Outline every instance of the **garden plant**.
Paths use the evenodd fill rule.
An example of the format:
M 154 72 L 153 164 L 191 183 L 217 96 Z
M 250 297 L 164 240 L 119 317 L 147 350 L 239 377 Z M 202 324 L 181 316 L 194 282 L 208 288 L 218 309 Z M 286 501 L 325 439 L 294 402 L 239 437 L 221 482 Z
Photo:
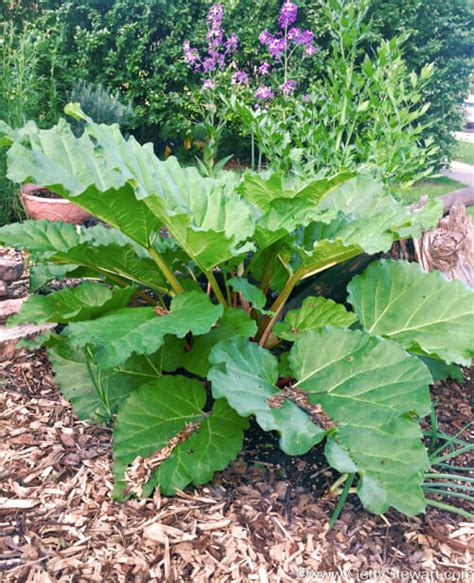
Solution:
M 385 182 L 397 189 L 423 179 L 433 173 L 438 148 L 431 139 L 422 138 L 428 127 L 424 119 L 431 104 L 421 98 L 435 71 L 432 64 L 422 67 L 419 73 L 409 71 L 403 59 L 403 48 L 408 39 L 407 34 L 377 43 L 373 26 L 368 16 L 371 0 L 354 3 L 341 0 L 321 1 L 321 22 L 330 24 L 330 39 L 325 42 L 324 50 L 318 46 L 315 33 L 302 27 L 303 15 L 294 2 L 284 1 L 276 23 L 256 35 L 260 61 L 242 66 L 240 39 L 234 32 L 226 36 L 223 28 L 224 8 L 222 4 L 213 4 L 208 13 L 207 53 L 203 54 L 186 39 L 184 46 L 184 59 L 200 82 L 193 95 L 199 111 L 196 117 L 205 141 L 203 159 L 205 168 L 212 169 L 225 143 L 222 136 L 233 127 L 250 140 L 249 158 L 252 169 L 270 165 L 274 170 L 308 176 L 331 169 L 356 169 L 363 164 L 376 170 Z M 308 74 L 308 67 L 319 71 L 312 76 Z
M 78 138 L 64 119 L 47 131 L 31 122 L 15 133 L 4 126 L 2 142 L 8 145 L 8 177 L 17 183 L 34 182 L 81 206 L 105 223 L 88 228 L 44 221 L 29 221 L 0 228 L 0 243 L 29 251 L 32 286 L 40 291 L 51 281 L 65 276 L 84 279 L 78 286 L 30 297 L 12 322 L 55 323 L 57 328 L 34 342 L 46 345 L 59 387 L 81 419 L 114 425 L 115 496 L 149 495 L 156 486 L 167 496 L 191 484 L 204 484 L 238 456 L 251 417 L 265 431 L 278 432 L 280 448 L 289 455 L 302 455 L 323 442 L 327 462 L 340 473 L 348 491 L 353 486 L 365 508 L 379 515 L 391 507 L 411 516 L 438 502 L 427 498 L 423 487 L 431 465 L 419 422 L 431 412 L 429 386 L 433 381 L 432 371 L 451 364 L 470 365 L 474 352 L 474 293 L 460 282 L 449 282 L 440 272 L 425 273 L 414 263 L 377 258 L 377 254 L 389 251 L 394 241 L 415 236 L 436 224 L 443 211 L 440 202 L 431 201 L 409 208 L 393 198 L 382 181 L 369 171 L 342 171 L 323 177 L 302 178 L 275 172 L 222 172 L 218 177 L 204 177 L 194 168 L 181 166 L 175 157 L 160 161 L 150 144 L 142 146 L 133 137 L 125 138 L 117 125 L 101 125 L 86 116 L 77 105 L 69 105 L 66 112 L 84 122 L 84 132 Z M 351 280 L 345 304 L 315 294 L 290 311 L 286 306 L 303 283 L 363 253 L 375 256 L 365 271 Z

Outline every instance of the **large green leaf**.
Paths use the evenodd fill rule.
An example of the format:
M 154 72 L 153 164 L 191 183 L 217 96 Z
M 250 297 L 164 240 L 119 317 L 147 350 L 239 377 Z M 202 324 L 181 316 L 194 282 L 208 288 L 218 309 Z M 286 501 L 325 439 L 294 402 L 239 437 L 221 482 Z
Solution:
M 203 418 L 198 431 L 194 432 L 187 440 L 179 445 L 173 450 L 173 454 L 157 469 L 143 494 L 147 494 L 154 486 L 159 486 L 164 495 L 174 495 L 177 489 L 182 490 L 191 482 L 197 485 L 205 484 L 211 480 L 215 472 L 226 468 L 229 463 L 235 459 L 242 448 L 244 432 L 248 425 L 247 419 L 240 417 L 227 403 L 224 399 L 215 401 L 211 412 Z
M 361 247 L 354 245 L 347 246 L 341 239 L 329 240 L 322 239 L 314 242 L 313 246 L 309 248 L 297 247 L 297 251 L 299 255 L 296 267 L 301 267 L 306 278 L 326 270 L 347 260 L 359 255 L 364 251 Z
M 119 480 L 123 478 L 123 472 L 138 456 L 147 457 L 167 447 L 172 439 L 182 434 L 184 441 L 176 446 L 158 468 L 150 482 L 144 486 L 146 494 L 156 485 L 160 485 L 161 492 L 167 495 L 174 494 L 177 488 L 182 489 L 191 482 L 201 484 L 210 480 L 215 472 L 224 468 L 236 457 L 242 446 L 243 440 L 243 431 L 247 424 L 247 420 L 240 417 L 222 401 L 217 401 L 210 413 L 203 412 L 207 397 L 205 389 L 198 381 L 179 376 L 166 376 L 152 383 L 142 386 L 130 396 L 120 409 L 114 431 L 115 472 Z M 185 437 L 183 434 L 191 424 L 197 424 Z
M 346 181 L 333 190 L 319 202 L 318 209 L 324 219 L 324 213 L 336 213 L 330 221 L 315 217 L 314 222 L 305 229 L 302 238 L 294 245 L 300 261 L 303 265 L 306 277 L 364 252 L 371 254 L 388 251 L 394 241 L 402 238 L 419 236 L 422 230 L 434 226 L 442 215 L 443 210 L 440 201 L 429 201 L 421 208 L 404 207 L 391 196 L 383 184 L 368 174 L 363 174 Z
M 43 264 L 58 264 L 68 266 L 68 270 L 74 266 L 85 268 L 96 274 L 102 274 L 110 278 L 117 278 L 121 281 L 136 283 L 165 293 L 169 290 L 166 281 L 155 263 L 148 255 L 146 250 L 135 244 L 116 230 L 97 226 L 90 229 L 80 228 L 62 223 L 46 221 L 27 221 L 23 223 L 13 224 L 0 229 L 0 243 L 21 249 L 26 249 Z
M 74 135 L 69 124 L 61 119 L 56 126 L 48 130 L 39 129 L 35 124 L 29 124 L 22 133 L 21 138 L 15 142 L 8 152 L 8 177 L 16 183 L 34 182 L 50 189 L 54 192 L 73 201 L 108 223 L 118 228 L 143 246 L 148 247 L 160 225 L 158 220 L 144 203 L 136 200 L 134 192 L 138 182 L 143 180 L 155 157 L 151 146 L 143 147 L 132 138 L 125 140 L 121 134 L 118 126 L 107 126 L 89 123 L 80 139 Z
M 63 121 L 50 130 L 41 130 L 32 124 L 14 144 L 8 154 L 10 179 L 19 182 L 34 181 L 73 201 L 120 230 L 145 247 L 150 248 L 161 225 L 165 225 L 182 248 L 204 271 L 250 248 L 244 244 L 254 233 L 254 208 L 236 193 L 231 174 L 220 180 L 202 178 L 195 168 L 182 168 L 173 156 L 164 162 L 155 157 L 152 144 L 141 145 L 132 137 L 125 140 L 117 126 L 98 125 L 88 118 L 84 133 L 79 139 L 75 137 L 67 124 Z
M 26 221 L 22 223 L 14 223 L 0 228 L 0 243 L 3 245 L 27 250 L 31 253 L 49 255 L 55 252 L 66 252 L 71 248 L 79 245 L 81 241 L 79 233 L 74 225 L 67 224 L 60 222 L 44 221 Z
M 154 166 L 155 182 L 154 188 L 145 193 L 137 191 L 136 196 L 142 199 L 163 222 L 183 250 L 205 271 L 251 249 L 251 244 L 247 242 L 254 234 L 256 212 L 247 201 L 240 198 L 236 191 L 235 176 L 227 175 L 219 179 L 204 179 L 194 167 L 182 168 L 175 158 L 171 157 L 165 162 L 156 161 Z
M 74 277 L 81 271 L 86 271 L 74 264 L 53 264 L 51 263 L 38 261 L 38 262 L 30 266 L 30 291 L 35 292 L 52 280 L 64 280 L 67 276 Z M 93 277 L 97 275 L 93 270 L 83 277 Z
M 62 337 L 49 344 L 48 355 L 51 362 L 56 382 L 65 398 L 70 401 L 74 412 L 79 418 L 95 422 L 107 422 L 116 413 L 121 402 L 142 384 L 148 383 L 159 376 L 159 372 L 154 363 L 147 357 L 134 357 L 130 359 L 119 369 L 104 370 L 97 367 L 84 348 L 75 349 Z
M 96 347 L 95 361 L 103 368 L 113 368 L 123 363 L 133 354 L 149 355 L 158 351 L 163 345 L 165 337 L 167 334 L 182 338 L 191 331 L 194 335 L 206 334 L 223 314 L 223 305 L 213 305 L 206 293 L 191 291 L 179 295 L 172 300 L 169 314 L 158 315 L 153 308 L 125 308 L 90 322 L 79 322 L 70 324 L 64 332 L 74 347 L 92 345 Z
M 22 306 L 21 311 L 10 319 L 9 324 L 14 325 L 27 322 L 28 323 L 40 324 L 45 322 L 66 323 L 85 320 L 90 320 L 128 305 L 133 294 L 133 288 L 116 288 L 112 290 L 102 284 L 86 282 L 75 288 L 69 288 L 47 295 L 30 296 Z
M 443 212 L 442 200 L 430 199 L 421 204 L 412 207 L 403 205 L 392 196 L 386 186 L 378 179 L 369 174 L 361 174 L 341 184 L 338 188 L 333 190 L 322 200 L 320 205 L 321 209 L 333 210 L 345 215 L 348 222 L 359 221 L 370 231 L 378 231 L 381 238 L 385 231 L 399 237 L 418 237 L 421 232 L 436 225 Z M 359 238 L 364 236 L 363 230 L 359 228 Z
M 430 410 L 429 385 L 431 377 L 425 366 L 414 356 L 410 356 L 394 342 L 371 336 L 363 331 L 327 328 L 307 333 L 295 342 L 290 354 L 290 365 L 298 382 L 297 387 L 303 389 L 312 403 L 321 405 L 325 414 L 335 422 L 334 444 L 328 445 L 330 462 L 337 464 L 336 469 L 345 472 L 350 461 L 360 474 L 358 493 L 365 506 L 373 512 L 384 513 L 391 505 L 410 516 L 424 511 L 425 503 L 421 485 L 429 461 L 421 439 L 422 433 L 414 416 L 427 414 Z
M 418 265 L 400 261 L 381 261 L 370 265 L 364 273 L 353 280 L 349 286 L 349 298 L 364 328 L 371 333 L 387 337 L 399 343 L 410 350 L 436 356 L 449 362 L 470 365 L 474 352 L 474 292 L 458 281 L 447 281 L 439 271 L 424 273 Z
M 285 237 L 299 227 L 307 225 L 315 221 L 329 222 L 337 216 L 336 210 L 321 207 L 318 203 L 341 185 L 351 178 L 354 174 L 345 172 L 332 177 L 306 181 L 291 179 L 284 179 L 278 174 L 271 176 L 267 179 L 250 173 L 246 175 L 240 189 L 244 197 L 251 201 L 263 212 L 263 216 L 259 218 L 255 237 L 258 245 L 262 249 Z
M 273 329 L 275 335 L 286 340 L 294 341 L 301 336 L 308 330 L 312 330 L 326 326 L 343 327 L 347 327 L 354 323 L 357 319 L 353 313 L 347 311 L 344 306 L 324 297 L 308 297 L 303 302 L 301 308 L 289 311 L 286 315 L 283 321 L 276 324 Z
M 207 377 L 210 366 L 209 356 L 213 348 L 218 342 L 230 338 L 238 337 L 251 338 L 257 333 L 257 325 L 244 310 L 236 308 L 226 308 L 223 316 L 212 330 L 208 333 L 194 338 L 191 347 L 187 346 L 186 341 L 171 337 L 167 338 L 163 348 L 162 361 L 164 370 L 172 372 L 181 367 L 198 376 Z
M 345 172 L 340 173 L 330 178 L 320 178 L 302 181 L 298 179 L 284 177 L 280 174 L 272 174 L 267 178 L 259 174 L 249 172 L 245 176 L 240 188 L 242 195 L 256 206 L 263 212 L 268 212 L 275 201 L 284 199 L 297 200 L 305 200 L 313 206 L 314 206 L 335 189 L 355 175 L 353 173 Z
M 324 438 L 325 431 L 313 423 L 310 416 L 289 400 L 285 400 L 281 407 L 272 407 L 269 399 L 282 393 L 275 385 L 278 379 L 278 359 L 264 348 L 243 338 L 234 338 L 220 342 L 215 346 L 209 359 L 213 365 L 208 376 L 212 384 L 212 391 L 215 398 L 225 397 L 231 407 L 244 417 L 255 415 L 257 422 L 266 431 L 274 430 L 281 434 L 280 445 L 284 452 L 294 455 L 304 454 Z

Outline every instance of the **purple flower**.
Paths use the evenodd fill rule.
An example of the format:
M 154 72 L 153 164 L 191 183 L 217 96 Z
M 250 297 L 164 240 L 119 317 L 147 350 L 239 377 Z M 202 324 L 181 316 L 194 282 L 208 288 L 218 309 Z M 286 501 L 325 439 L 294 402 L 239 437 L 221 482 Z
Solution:
M 286 42 L 284 38 L 274 38 L 268 42 L 267 47 L 270 54 L 273 58 L 279 59 L 285 50 Z
M 305 48 L 304 54 L 308 56 L 313 56 L 317 51 L 316 47 L 314 45 L 310 45 Z
M 259 74 L 265 76 L 269 74 L 270 72 L 270 64 L 266 62 L 264 62 L 257 69 Z
M 207 37 L 207 39 L 209 48 L 216 48 L 220 46 L 221 46 L 223 39 L 223 31 L 220 29 L 212 29 L 208 32 Z
M 313 45 L 312 44 L 314 40 L 314 34 L 313 32 L 309 30 L 304 30 L 295 40 L 296 43 L 307 46 Z
M 248 84 L 249 80 L 249 77 L 247 73 L 243 71 L 237 71 L 233 73 L 232 78 L 232 84 L 237 85 L 244 85 Z
M 298 43 L 302 33 L 301 29 L 297 27 L 292 27 L 288 32 L 288 38 L 290 41 L 294 41 Z
M 261 86 L 256 90 L 255 95 L 258 100 L 268 100 L 273 98 L 274 94 L 271 88 L 265 86 Z
M 292 2 L 290 0 L 286 0 L 282 6 L 281 13 L 278 21 L 282 30 L 292 25 L 297 19 L 297 13 L 298 9 L 296 5 Z
M 227 53 L 231 53 L 235 52 L 238 48 L 238 42 L 239 38 L 236 34 L 232 33 L 228 38 L 228 39 L 225 44 L 225 48 L 227 52 Z
M 199 54 L 197 49 L 191 47 L 189 41 L 185 41 L 183 45 L 184 58 L 186 63 L 193 64 L 197 63 L 200 59 L 199 58 Z
M 203 61 L 203 69 L 205 73 L 211 72 L 215 70 L 218 64 L 216 58 L 211 56 L 212 57 L 206 57 Z
M 219 3 L 214 3 L 209 10 L 207 19 L 209 24 L 214 28 L 218 28 L 222 22 L 224 13 L 223 5 Z
M 202 88 L 205 90 L 211 90 L 215 89 L 215 85 L 213 81 L 211 79 L 207 79 L 203 81 Z
M 297 85 L 296 81 L 292 80 L 287 80 L 281 87 L 282 92 L 286 95 L 293 94 L 297 87 Z
M 274 40 L 274 37 L 269 32 L 265 30 L 259 36 L 259 40 L 261 44 L 266 46 L 270 41 Z

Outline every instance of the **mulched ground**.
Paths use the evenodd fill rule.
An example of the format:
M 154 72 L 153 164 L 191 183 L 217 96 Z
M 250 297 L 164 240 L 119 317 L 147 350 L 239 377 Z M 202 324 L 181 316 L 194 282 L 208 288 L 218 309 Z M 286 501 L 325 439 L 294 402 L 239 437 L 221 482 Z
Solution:
M 474 525 L 453 515 L 432 508 L 423 516 L 408 519 L 393 511 L 384 518 L 367 514 L 353 496 L 335 527 L 328 533 L 327 523 L 336 502 L 324 494 L 334 478 L 318 452 L 297 460 L 276 454 L 271 438 L 252 431 L 243 456 L 205 488 L 190 489 L 176 498 L 163 498 L 157 493 L 153 499 L 120 503 L 111 501 L 111 431 L 78 421 L 54 386 L 52 376 L 43 352 L 22 354 L 0 370 L 5 385 L 0 390 L 0 580 L 7 582 L 133 582 L 164 581 L 261 582 L 335 580 L 322 578 L 322 574 L 346 572 L 338 581 L 406 581 L 408 570 L 420 576 L 436 572 L 439 580 L 474 581 L 474 571 L 468 572 L 474 553 Z M 462 384 L 451 382 L 435 386 L 434 397 L 442 406 L 441 428 L 452 434 L 473 418 L 468 398 L 473 379 Z

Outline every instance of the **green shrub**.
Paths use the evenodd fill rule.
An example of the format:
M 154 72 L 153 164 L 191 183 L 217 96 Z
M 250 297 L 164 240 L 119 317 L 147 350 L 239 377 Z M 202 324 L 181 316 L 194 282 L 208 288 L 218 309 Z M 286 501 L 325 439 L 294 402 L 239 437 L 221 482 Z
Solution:
M 113 95 L 101 85 L 95 85 L 80 79 L 74 83 L 73 88 L 69 95 L 69 101 L 73 103 L 79 103 L 83 111 L 98 123 L 104 123 L 110 125 L 117 122 L 125 131 L 132 125 L 134 118 L 133 108 L 128 104 L 122 102 L 117 94 Z M 76 121 L 76 125 L 81 129 L 83 128 L 83 122 Z
M 0 23 L 0 120 L 16 128 L 23 126 L 28 119 L 37 119 L 43 126 L 57 119 L 56 86 L 54 66 L 55 53 L 53 45 L 48 48 L 48 66 L 45 66 L 45 57 L 44 40 L 39 30 L 32 24 L 27 23 L 22 27 L 15 26 L 13 22 L 7 20 Z M 6 177 L 6 165 L 5 152 L 0 146 L 0 225 L 6 224 L 19 215 L 16 206 L 16 188 Z
M 383 36 L 389 37 L 408 32 L 410 36 L 404 48 L 404 57 L 409 68 L 419 73 L 426 64 L 433 63 L 435 67 L 434 76 L 424 89 L 424 100 L 431 104 L 426 117 L 432 124 L 424 135 L 432 137 L 440 149 L 438 160 L 452 159 L 456 144 L 451 132 L 463 129 L 464 119 L 461 106 L 468 92 L 469 82 L 469 74 L 472 69 L 473 48 L 472 41 L 472 32 L 474 28 L 474 15 L 466 0 L 431 0 L 427 2 L 423 0 L 373 0 L 372 14 L 377 28 Z
M 422 93 L 433 73 L 431 65 L 424 67 L 419 75 L 409 72 L 402 57 L 406 35 L 368 47 L 368 43 L 373 44 L 375 35 L 367 16 L 370 0 L 351 2 L 344 0 L 329 0 L 324 2 L 320 20 L 322 28 L 330 32 L 330 39 L 326 41 L 326 53 L 319 58 L 319 65 L 324 64 L 315 79 L 307 79 L 305 73 L 301 71 L 301 62 L 314 63 L 314 57 L 301 59 L 295 49 L 302 48 L 297 41 L 290 42 L 289 57 L 280 60 L 269 57 L 270 71 L 268 75 L 256 79 L 250 92 L 239 90 L 240 96 L 233 100 L 242 124 L 254 137 L 261 154 L 273 164 L 274 169 L 286 172 L 290 170 L 304 175 L 342 168 L 354 169 L 364 165 L 374 168 L 387 184 L 401 184 L 416 181 L 433 172 L 433 160 L 437 150 L 430 140 L 422 140 L 423 122 L 428 104 L 423 105 Z M 273 93 L 274 97 L 256 110 L 254 91 L 260 83 Z M 294 83 L 294 90 L 289 94 L 281 91 L 283 81 L 288 78 Z
M 185 39 L 197 42 L 205 37 L 205 16 L 211 2 L 199 0 L 45 0 L 34 2 L 20 2 L 3 15 L 21 25 L 28 20 L 36 22 L 38 30 L 43 31 L 43 50 L 45 58 L 58 44 L 55 78 L 60 101 L 64 103 L 74 81 L 78 77 L 95 84 L 101 84 L 113 92 L 118 91 L 132 103 L 137 116 L 134 127 L 142 138 L 157 140 L 158 133 L 168 140 L 184 139 L 198 110 L 190 91 L 195 81 L 182 58 L 182 44 Z M 431 102 L 430 110 L 420 123 L 435 122 L 424 134 L 426 138 L 433 137 L 440 150 L 438 159 L 451 155 L 454 144 L 450 132 L 461 127 L 460 106 L 467 90 L 470 49 L 469 35 L 474 26 L 465 0 L 435 0 L 431 3 L 420 0 L 372 0 L 373 31 L 388 40 L 410 31 L 411 35 L 404 48 L 404 57 L 409 69 L 420 73 L 424 66 L 434 63 L 437 71 L 425 91 L 425 99 Z M 250 70 L 257 64 L 260 52 L 258 36 L 262 29 L 269 28 L 278 16 L 281 0 L 226 0 L 225 29 L 239 35 L 241 48 L 240 65 Z M 321 17 L 321 3 L 310 0 L 300 0 L 298 4 L 306 20 L 300 24 L 315 31 L 320 45 L 320 59 L 314 63 L 305 65 L 308 77 L 317 79 L 324 70 L 326 53 L 331 34 Z M 228 140 L 234 145 L 238 129 L 230 127 L 234 135 Z

